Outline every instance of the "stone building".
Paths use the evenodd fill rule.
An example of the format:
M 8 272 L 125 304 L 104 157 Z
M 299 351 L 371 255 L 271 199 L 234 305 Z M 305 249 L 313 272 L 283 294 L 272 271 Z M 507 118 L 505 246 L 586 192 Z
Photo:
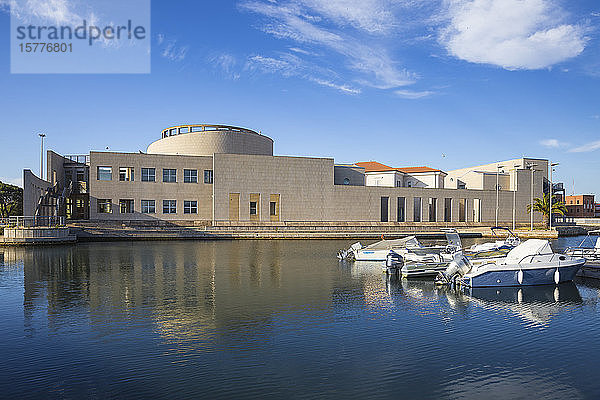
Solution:
M 163 130 L 160 139 L 150 144 L 145 153 L 92 152 L 83 156 L 64 156 L 50 150 L 47 154 L 47 181 L 37 177 L 29 170 L 24 171 L 24 210 L 27 215 L 63 215 L 75 220 L 150 221 L 154 220 L 201 224 L 243 224 L 250 223 L 273 224 L 288 222 L 324 223 L 348 221 L 359 223 L 402 223 L 488 225 L 497 222 L 510 226 L 514 218 L 519 223 L 529 222 L 530 218 L 525 209 L 533 197 L 540 197 L 547 183 L 548 161 L 542 159 L 522 158 L 446 172 L 428 167 L 391 167 L 374 161 L 335 165 L 333 158 L 273 156 L 273 139 L 258 132 L 238 127 L 202 124 L 176 126 Z M 541 219 L 537 214 L 534 220 L 538 223 Z

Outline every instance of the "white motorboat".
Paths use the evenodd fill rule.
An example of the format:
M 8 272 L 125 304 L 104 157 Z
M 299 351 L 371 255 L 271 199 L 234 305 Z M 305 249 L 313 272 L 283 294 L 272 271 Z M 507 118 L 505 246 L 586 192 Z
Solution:
M 464 256 L 459 255 L 449 264 L 447 269 L 436 278 L 436 282 L 441 284 L 455 283 L 469 287 L 524 286 L 531 285 L 554 284 L 572 281 L 578 271 L 586 262 L 585 258 L 554 253 L 548 240 L 530 239 L 511 250 L 506 257 L 492 260 L 475 265 Z
M 589 232 L 582 242 L 576 247 L 568 247 L 565 251 L 566 254 L 576 257 L 581 257 L 587 260 L 586 264 L 579 271 L 576 275 L 582 277 L 600 279 L 600 236 L 594 240 L 590 235 L 600 235 L 600 230 L 595 230 Z M 591 242 L 594 247 L 587 247 L 583 245 L 587 242 Z
M 469 248 L 469 252 L 475 253 L 480 252 L 494 251 L 505 250 L 510 250 L 518 246 L 521 242 L 518 236 L 513 233 L 510 229 L 503 227 L 496 226 L 491 228 L 492 234 L 495 237 L 500 237 L 499 231 L 505 231 L 508 235 L 503 239 L 496 240 L 492 242 L 488 242 L 474 245 Z
M 456 230 L 452 229 L 442 229 L 446 236 L 447 244 L 442 246 L 422 246 L 415 236 L 409 236 L 400 239 L 386 240 L 382 240 L 367 246 L 362 246 L 360 242 L 355 243 L 347 250 L 343 250 L 338 253 L 338 258 L 343 259 L 352 259 L 356 261 L 386 261 L 389 253 L 392 252 L 399 254 L 403 258 L 404 262 L 410 261 L 419 262 L 450 262 L 454 257 L 454 253 L 462 250 L 460 238 Z

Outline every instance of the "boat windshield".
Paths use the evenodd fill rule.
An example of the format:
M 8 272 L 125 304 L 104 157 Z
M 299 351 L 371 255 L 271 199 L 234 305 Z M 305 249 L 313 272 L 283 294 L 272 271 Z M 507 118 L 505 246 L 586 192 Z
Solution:
M 372 244 L 365 247 L 365 249 L 374 250 L 383 250 L 397 248 L 420 248 L 421 246 L 419 242 L 415 236 L 411 236 L 399 239 L 387 240 L 383 240 Z
M 522 261 L 525 257 L 529 256 L 538 255 L 553 254 L 549 241 L 545 240 L 537 239 L 529 239 L 523 243 L 513 249 L 507 254 L 506 259 L 506 264 L 514 263 L 518 263 Z

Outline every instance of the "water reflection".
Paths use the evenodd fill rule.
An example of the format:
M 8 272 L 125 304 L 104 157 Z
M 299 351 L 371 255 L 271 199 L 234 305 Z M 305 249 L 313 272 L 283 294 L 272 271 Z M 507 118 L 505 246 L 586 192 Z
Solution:
M 56 247 L 4 249 L 4 265 L 0 270 L 0 307 L 20 313 L 0 321 L 0 329 L 6 340 L 0 343 L 7 371 L 5 376 L 19 384 L 0 386 L 5 397 L 21 397 L 35 381 L 40 398 L 51 397 L 58 386 L 65 397 L 90 397 L 95 393 L 106 393 L 106 397 L 198 397 L 199 392 L 209 398 L 274 397 L 345 397 L 398 398 L 400 381 L 402 395 L 410 398 L 485 397 L 484 386 L 522 398 L 532 386 L 545 385 L 551 397 L 600 394 L 600 385 L 592 377 L 594 370 L 580 371 L 579 364 L 593 363 L 600 354 L 586 345 L 600 334 L 600 283 L 581 282 L 557 286 L 461 291 L 435 286 L 431 280 L 408 280 L 385 276 L 381 264 L 338 263 L 334 253 L 348 243 L 324 241 L 272 241 L 207 242 L 98 243 Z M 548 350 L 561 347 L 567 340 L 570 346 L 568 354 Z M 552 367 L 568 371 L 557 377 Z M 567 339 L 574 335 L 582 338 L 578 342 Z

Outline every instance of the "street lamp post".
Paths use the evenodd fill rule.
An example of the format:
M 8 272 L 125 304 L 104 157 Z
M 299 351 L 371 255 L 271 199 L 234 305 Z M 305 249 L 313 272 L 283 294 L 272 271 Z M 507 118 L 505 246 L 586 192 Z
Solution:
M 495 226 L 498 226 L 498 222 L 499 204 L 499 174 L 501 169 L 504 168 L 502 165 L 497 165 L 496 178 L 496 199 L 495 220 Z
M 534 185 L 534 176 L 535 168 L 538 164 L 528 163 L 527 165 L 528 167 L 531 171 L 531 192 L 530 213 L 530 231 L 533 231 L 533 205 Z
M 554 168 L 552 167 L 559 165 L 559 163 L 550 163 L 550 184 L 549 205 L 549 227 L 550 231 L 552 230 L 552 226 L 553 218 L 552 211 L 553 191 L 553 177 L 552 179 Z
M 40 178 L 43 179 L 44 179 L 43 168 L 43 159 L 44 143 L 44 139 L 46 135 L 44 133 L 40 133 L 38 134 L 41 139 L 41 143 L 40 162 Z
M 513 221 L 512 228 L 514 232 L 516 229 L 516 202 L 517 182 L 517 169 L 521 166 L 517 164 L 517 165 L 512 166 L 514 167 L 514 172 L 513 193 L 513 203 L 512 218 L 513 216 L 512 223 Z

